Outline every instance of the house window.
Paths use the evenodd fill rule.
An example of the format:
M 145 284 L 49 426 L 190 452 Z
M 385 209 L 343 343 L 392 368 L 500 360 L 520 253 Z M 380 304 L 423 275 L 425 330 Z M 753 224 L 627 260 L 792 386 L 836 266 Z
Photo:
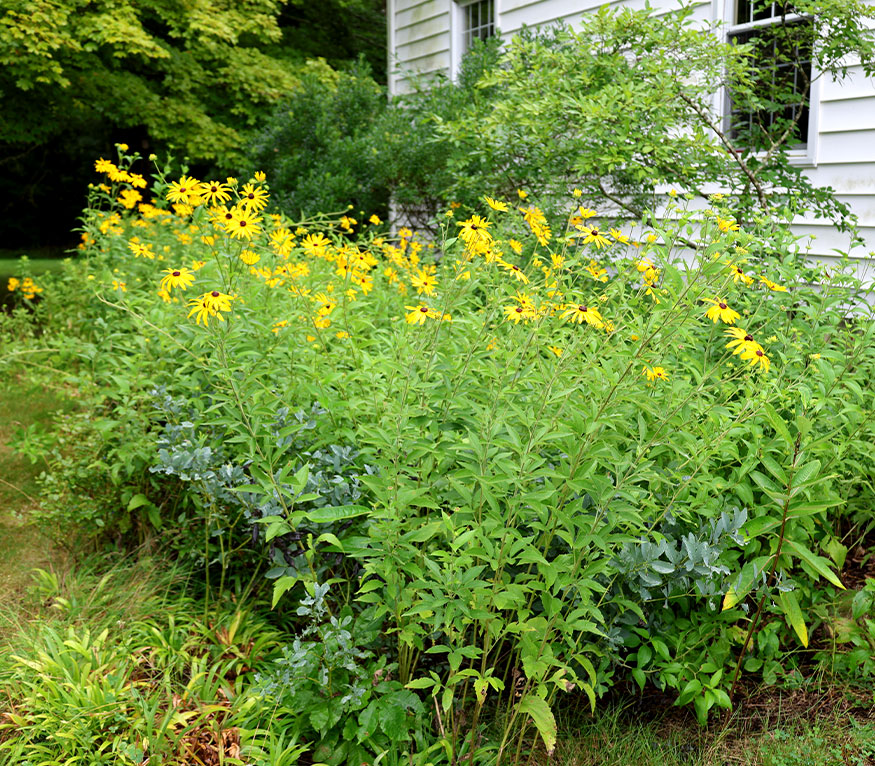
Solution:
M 461 4 L 462 24 L 462 52 L 467 51 L 472 45 L 474 40 L 478 39 L 483 40 L 493 36 L 495 32 L 494 0 L 476 0 L 472 2 Z
M 811 103 L 813 29 L 812 20 L 795 13 L 788 1 L 774 2 L 768 0 L 736 0 L 733 17 L 729 30 L 729 39 L 740 44 L 749 43 L 753 45 L 753 61 L 752 74 L 758 105 L 730 97 L 730 128 L 733 138 L 756 149 L 769 149 L 774 140 L 789 130 L 788 148 L 805 149 L 809 142 Z

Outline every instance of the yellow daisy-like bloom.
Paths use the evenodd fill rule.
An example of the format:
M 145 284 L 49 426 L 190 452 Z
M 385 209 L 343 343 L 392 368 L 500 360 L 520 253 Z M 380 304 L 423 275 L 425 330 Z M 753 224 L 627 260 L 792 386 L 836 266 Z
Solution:
M 729 308 L 723 299 L 717 298 L 702 299 L 706 302 L 713 304 L 706 312 L 706 318 L 710 319 L 716 324 L 719 320 L 726 324 L 734 324 L 735 320 L 740 317 L 739 313 Z
M 763 350 L 760 344 L 745 330 L 739 327 L 732 327 L 726 330 L 726 334 L 732 338 L 726 345 L 727 348 L 732 350 L 733 355 L 738 355 L 750 351 L 754 352 Z
M 519 189 L 517 191 L 518 196 L 520 200 L 524 200 L 528 198 L 528 194 L 525 190 Z
M 191 309 L 188 315 L 190 317 L 194 315 L 197 324 L 201 324 L 208 325 L 209 318 L 213 317 L 221 321 L 225 321 L 221 312 L 230 312 L 231 308 L 230 304 L 232 297 L 218 291 L 206 292 L 198 298 L 191 299 L 188 304 Z
M 497 211 L 502 212 L 506 212 L 509 208 L 508 204 L 494 199 L 488 196 L 485 196 L 484 199 L 490 208 Z
M 410 281 L 411 285 L 417 289 L 417 293 L 432 296 L 438 284 L 436 276 L 423 269 L 419 269 L 416 275 L 411 276 Z
M 160 286 L 160 290 L 169 294 L 171 290 L 177 288 L 184 291 L 194 283 L 195 279 L 194 273 L 186 267 L 182 267 L 178 269 L 169 268 L 162 271 L 166 276 L 161 279 Z
M 752 367 L 758 365 L 764 372 L 768 372 L 770 367 L 770 359 L 760 347 L 756 349 L 749 349 L 741 353 L 740 357 L 742 360 L 749 361 Z
M 630 240 L 628 235 L 623 234 L 620 230 L 615 228 L 611 228 L 609 233 L 616 241 L 625 244 L 629 244 Z
M 258 182 L 265 182 L 266 180 L 266 174 L 262 171 L 256 171 L 254 174 L 254 179 Z
M 595 210 L 580 206 L 578 210 L 579 217 L 587 221 L 590 218 L 595 217 L 599 214 Z
M 129 173 L 129 181 L 131 185 L 135 188 L 147 188 L 147 181 L 142 175 L 134 173 Z
M 484 244 L 488 244 L 492 241 L 492 237 L 487 228 L 491 226 L 491 222 L 477 215 L 473 215 L 468 220 L 456 224 L 461 228 L 459 235 L 464 242 L 469 245 Z
M 171 182 L 165 196 L 166 199 L 172 203 L 187 204 L 192 196 L 197 196 L 198 188 L 200 184 L 196 179 L 182 175 L 178 182 Z
M 507 242 L 508 246 L 518 255 L 522 253 L 523 247 L 522 243 L 514 239 L 509 239 Z
M 240 239 L 250 240 L 259 234 L 260 230 L 259 224 L 262 219 L 256 215 L 256 211 L 240 207 L 231 210 L 232 215 L 231 219 L 225 223 L 226 230 L 232 237 Z
M 340 218 L 340 225 L 345 231 L 350 232 L 352 231 L 354 226 L 359 222 L 350 216 L 345 215 Z
M 272 331 L 274 334 L 278 334 L 280 330 L 285 327 L 289 326 L 288 320 L 279 320 L 274 323 L 272 327 Z
M 7 288 L 8 292 L 13 292 L 20 286 L 21 282 L 18 278 L 10 277 L 7 284 Z
M 198 188 L 198 193 L 200 197 L 208 203 L 216 205 L 230 201 L 231 197 L 231 190 L 228 185 L 217 181 L 209 181 L 201 184 Z
M 578 225 L 577 227 L 584 235 L 583 244 L 594 244 L 599 249 L 610 245 L 610 241 L 600 232 L 596 226 L 584 226 Z
M 144 244 L 140 243 L 137 238 L 133 238 L 127 245 L 135 257 L 143 257 L 151 260 L 155 258 L 155 255 L 152 249 L 152 245 L 148 243 Z
M 191 269 L 196 272 L 203 268 L 206 264 L 206 261 L 196 259 L 192 261 Z
M 113 279 L 112 281 L 113 289 L 123 292 L 127 292 L 126 284 L 124 281 L 120 281 Z
M 659 366 L 654 366 L 652 367 L 645 365 L 642 370 L 642 374 L 646 376 L 649 382 L 653 382 L 658 380 L 667 381 L 670 377 L 663 367 Z
M 553 269 L 560 270 L 564 267 L 565 263 L 565 259 L 561 254 L 551 253 L 550 256 Z M 545 276 L 549 276 L 549 275 L 545 273 Z
M 316 294 L 315 301 L 319 305 L 317 309 L 317 315 L 323 317 L 327 316 L 335 309 L 337 304 L 324 293 L 321 292 Z
M 266 189 L 258 187 L 251 183 L 247 183 L 241 188 L 239 204 L 247 211 L 259 212 L 266 207 L 269 195 Z
M 501 259 L 500 258 L 497 262 L 500 266 L 513 275 L 516 279 L 524 284 L 529 284 L 529 279 L 520 267 L 514 264 L 508 263 Z
M 740 227 L 733 219 L 725 219 L 717 215 L 716 220 L 719 230 L 724 233 L 738 231 Z
M 574 188 L 572 192 L 572 196 L 575 198 L 579 198 L 581 197 L 583 193 L 581 189 L 577 188 Z
M 118 201 L 127 209 L 132 209 L 143 199 L 140 193 L 133 189 L 125 189 L 121 191 Z
M 733 279 L 733 283 L 736 283 L 740 281 L 746 285 L 752 285 L 754 282 L 753 278 L 745 274 L 742 269 L 734 264 L 730 263 L 728 265 Z
M 339 331 L 335 334 L 338 339 L 348 339 L 350 336 L 348 332 L 342 330 L 340 331 Z
M 583 324 L 584 322 L 600 329 L 604 326 L 604 322 L 597 308 L 581 304 L 569 304 L 562 307 L 563 311 L 562 317 L 568 321 Z
M 252 266 L 260 260 L 260 255 L 252 250 L 246 249 L 241 252 L 239 256 L 242 261 L 247 265 Z
M 760 275 L 758 280 L 765 285 L 769 290 L 774 291 L 786 292 L 788 287 L 775 283 L 768 279 L 764 276 Z
M 117 170 L 117 169 L 113 162 L 100 158 L 95 163 L 95 171 L 104 174 L 108 174 Z
M 332 242 L 321 233 L 308 234 L 303 240 L 301 245 L 307 255 L 314 257 L 325 258 L 328 248 Z
M 374 214 L 372 214 L 368 219 L 369 223 L 373 225 L 378 225 L 382 224 L 382 220 L 378 215 Z
M 518 325 L 521 320 L 527 322 L 537 318 L 537 312 L 532 304 L 527 300 L 520 300 L 519 297 L 517 305 L 509 305 L 502 307 L 506 320 L 511 321 Z
M 590 277 L 600 282 L 608 282 L 607 271 L 605 268 L 601 268 L 597 262 L 591 259 L 585 271 Z
M 553 353 L 556 357 L 560 357 L 563 353 L 563 348 L 551 345 L 547 347 L 549 351 Z
M 408 306 L 404 307 L 410 312 L 406 316 L 406 322 L 409 324 L 417 324 L 421 325 L 425 323 L 427 319 L 438 319 L 441 321 L 451 321 L 450 314 L 443 314 L 439 311 L 422 304 L 416 307 Z

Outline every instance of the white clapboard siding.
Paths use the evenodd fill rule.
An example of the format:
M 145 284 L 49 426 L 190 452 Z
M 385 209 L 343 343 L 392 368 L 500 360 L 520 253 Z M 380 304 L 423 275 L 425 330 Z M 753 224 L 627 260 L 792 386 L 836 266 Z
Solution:
M 839 83 L 823 77 L 816 88 L 820 98 L 815 105 L 812 124 L 818 127 L 812 150 L 802 166 L 815 184 L 832 187 L 840 199 L 850 205 L 859 218 L 866 246 L 851 253 L 862 260 L 875 249 L 875 79 L 866 77 L 861 67 L 849 59 L 851 76 Z M 443 74 L 454 75 L 460 53 L 460 30 L 456 28 L 461 17 L 455 0 L 388 0 L 389 67 L 391 71 L 389 85 L 391 94 L 405 93 L 413 87 L 404 71 L 413 71 L 427 75 Z M 586 13 L 603 5 L 643 8 L 646 0 L 495 0 L 496 25 L 503 37 L 510 37 L 525 25 L 537 27 L 561 21 L 576 26 Z M 811 255 L 829 259 L 834 257 L 834 250 L 848 250 L 848 237 L 834 229 L 828 221 L 801 220 L 793 226 L 801 236 L 815 235 L 808 248 Z M 693 16 L 705 26 L 727 19 L 730 0 L 700 0 Z M 651 5 L 659 10 L 669 11 L 679 7 L 677 0 L 652 0 Z

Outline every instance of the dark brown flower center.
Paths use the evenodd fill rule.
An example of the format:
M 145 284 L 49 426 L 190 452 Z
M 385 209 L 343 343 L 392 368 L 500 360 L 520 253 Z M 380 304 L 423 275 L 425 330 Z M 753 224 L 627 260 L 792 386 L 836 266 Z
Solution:
M 211 295 L 214 298 L 218 298 L 220 295 L 221 294 L 217 291 L 213 291 L 212 290 Z
M 218 187 L 214 185 L 210 187 L 210 191 L 213 193 L 217 193 L 218 191 Z
M 430 310 L 428 308 L 423 306 L 423 307 L 420 308 L 420 311 L 424 313 L 426 313 Z
M 233 214 L 230 212 L 226 212 L 225 217 L 226 220 L 232 220 L 233 218 Z
M 256 198 L 254 193 L 249 193 L 247 196 L 247 198 L 251 200 Z
M 749 334 L 744 336 L 744 341 L 748 342 L 752 342 L 753 341 L 753 337 Z
M 518 313 L 523 313 L 524 309 L 521 307 L 516 307 L 515 311 Z
M 246 220 L 242 220 L 238 223 L 241 227 L 245 227 L 247 224 Z
M 719 308 L 723 310 L 727 309 L 727 304 L 723 303 L 719 303 Z
M 588 311 L 588 307 L 584 305 L 580 305 L 579 304 L 578 309 L 580 312 L 586 312 Z
M 179 271 L 175 271 L 171 273 L 173 277 L 179 277 L 181 274 L 181 272 Z
M 764 352 L 761 350 L 757 350 L 756 353 L 756 355 L 760 357 L 764 356 Z

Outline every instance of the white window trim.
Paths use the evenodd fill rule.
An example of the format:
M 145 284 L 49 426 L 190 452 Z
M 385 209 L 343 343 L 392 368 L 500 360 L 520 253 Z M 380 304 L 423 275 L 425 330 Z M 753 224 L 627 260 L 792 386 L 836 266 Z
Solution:
M 787 151 L 788 159 L 792 165 L 813 168 L 817 166 L 819 141 L 820 91 L 821 78 L 812 61 L 811 82 L 809 100 L 809 118 L 808 141 L 805 149 L 791 150 Z M 730 43 L 732 34 L 763 26 L 768 26 L 772 23 L 768 20 L 735 25 L 734 23 L 736 0 L 724 0 L 723 9 L 722 42 Z M 724 130 L 728 124 L 729 116 L 729 96 L 725 89 L 718 96 Z M 791 21 L 802 17 L 796 14 L 788 14 L 786 18 Z
M 450 6 L 450 76 L 452 80 L 456 80 L 460 72 L 462 59 L 465 52 L 464 45 L 465 20 L 464 13 L 464 7 L 478 1 L 476 0 L 449 0 Z M 501 0 L 493 0 L 493 23 L 496 34 L 500 31 Z

